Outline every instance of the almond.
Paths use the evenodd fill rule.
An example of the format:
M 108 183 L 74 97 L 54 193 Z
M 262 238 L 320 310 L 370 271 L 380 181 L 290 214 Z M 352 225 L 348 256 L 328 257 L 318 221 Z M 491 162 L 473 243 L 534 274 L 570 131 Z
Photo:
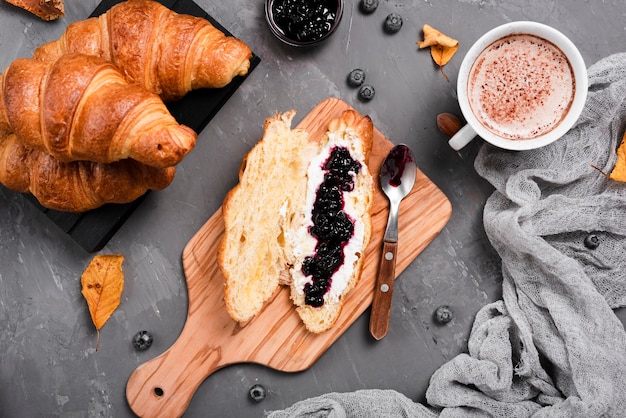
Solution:
M 462 124 L 459 118 L 453 114 L 449 113 L 442 113 L 437 115 L 437 126 L 440 131 L 447 136 L 451 137 L 459 131 L 462 126 Z

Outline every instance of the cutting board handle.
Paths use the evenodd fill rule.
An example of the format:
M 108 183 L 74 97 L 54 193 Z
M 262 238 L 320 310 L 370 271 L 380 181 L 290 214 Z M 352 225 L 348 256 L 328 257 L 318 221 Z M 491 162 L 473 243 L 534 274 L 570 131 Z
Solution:
M 135 414 L 141 417 L 178 417 L 182 416 L 200 384 L 211 374 L 223 366 L 220 347 L 211 347 L 204 338 L 198 338 L 189 327 L 185 327 L 178 339 L 168 350 L 159 356 L 141 365 L 131 374 L 126 387 L 126 395 L 129 405 Z

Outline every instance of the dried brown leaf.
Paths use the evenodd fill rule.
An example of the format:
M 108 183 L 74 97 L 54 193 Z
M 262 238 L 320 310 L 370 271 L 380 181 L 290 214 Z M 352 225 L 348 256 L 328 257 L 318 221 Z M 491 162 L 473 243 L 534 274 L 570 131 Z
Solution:
M 420 49 L 430 47 L 431 56 L 435 63 L 439 66 L 444 77 L 448 80 L 448 78 L 443 71 L 443 66 L 449 62 L 458 49 L 459 45 L 458 41 L 446 35 L 426 24 L 423 27 L 424 41 L 418 41 L 417 43 Z
M 613 180 L 622 182 L 626 182 L 626 132 L 623 137 L 622 141 L 617 151 L 617 160 L 615 165 L 609 176 Z
M 119 306 L 124 285 L 124 277 L 122 269 L 122 265 L 124 258 L 122 255 L 98 255 L 93 258 L 81 276 L 82 293 L 87 302 L 92 320 L 98 332 L 98 337 L 96 345 L 96 351 L 98 350 L 100 335 L 100 330 L 116 309 Z

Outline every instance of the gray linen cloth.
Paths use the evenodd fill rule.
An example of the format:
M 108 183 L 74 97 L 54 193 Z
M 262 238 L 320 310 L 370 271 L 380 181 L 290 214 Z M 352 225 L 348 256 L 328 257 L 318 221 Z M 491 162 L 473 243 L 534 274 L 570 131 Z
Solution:
M 475 162 L 476 171 L 496 188 L 485 206 L 483 220 L 487 235 L 502 259 L 503 299 L 485 306 L 477 313 L 468 342 L 468 352 L 459 355 L 438 369 L 431 378 L 426 395 L 428 406 L 416 403 L 397 391 L 372 389 L 346 393 L 332 393 L 301 401 L 285 410 L 270 412 L 269 417 L 484 417 L 626 417 L 626 331 L 611 309 L 626 306 L 626 184 L 607 179 L 591 164 L 609 174 L 616 161 L 616 151 L 626 128 L 626 52 L 607 57 L 589 68 L 589 96 L 579 121 L 563 138 L 541 149 L 521 152 L 504 151 L 486 144 L 481 148 Z M 600 238 L 600 246 L 592 251 L 583 244 L 586 235 L 593 232 Z

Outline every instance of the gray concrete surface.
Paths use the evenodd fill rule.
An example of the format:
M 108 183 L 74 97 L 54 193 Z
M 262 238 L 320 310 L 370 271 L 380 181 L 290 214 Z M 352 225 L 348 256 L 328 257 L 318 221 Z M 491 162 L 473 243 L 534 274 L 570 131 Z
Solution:
M 485 236 L 482 224 L 483 204 L 493 189 L 472 169 L 479 140 L 460 153 L 451 150 L 434 122 L 439 112 L 459 113 L 454 86 L 462 57 L 476 39 L 492 27 L 513 20 L 533 20 L 549 24 L 564 32 L 579 48 L 587 64 L 626 48 L 626 3 L 622 0 L 502 0 L 382 0 L 375 14 L 365 16 L 358 11 L 356 0 L 346 0 L 345 14 L 336 34 L 324 45 L 303 51 L 281 45 L 270 33 L 265 23 L 262 0 L 195 1 L 261 56 L 263 61 L 199 136 L 198 145 L 179 167 L 175 181 L 163 192 L 152 193 L 101 252 L 125 255 L 126 286 L 121 304 L 102 331 L 99 352 L 94 351 L 96 335 L 80 290 L 80 276 L 91 257 L 21 196 L 0 187 L 0 417 L 132 417 L 125 396 L 125 383 L 135 367 L 165 351 L 178 337 L 186 318 L 187 296 L 180 255 L 186 243 L 220 205 L 226 193 L 235 183 L 241 158 L 261 136 L 263 120 L 277 111 L 298 110 L 297 120 L 327 96 L 339 97 L 371 117 L 379 129 L 395 143 L 405 142 L 414 150 L 419 168 L 439 186 L 452 202 L 453 214 L 444 230 L 398 279 L 389 336 L 377 343 L 368 335 L 368 311 L 308 370 L 290 375 L 253 364 L 232 365 L 211 375 L 198 389 L 185 416 L 259 417 L 269 410 L 284 408 L 302 399 L 333 391 L 351 391 L 367 388 L 395 389 L 416 401 L 423 401 L 429 378 L 440 365 L 466 349 L 467 338 L 475 314 L 481 306 L 500 297 L 499 259 Z M 0 69 L 6 68 L 14 58 L 30 56 L 36 46 L 57 38 L 70 22 L 88 17 L 98 0 L 66 0 L 66 16 L 55 22 L 45 22 L 0 1 Z M 419 51 L 416 44 L 426 23 L 461 41 L 459 51 L 445 69 L 450 79 L 448 83 L 433 64 L 427 51 Z M 363 103 L 345 81 L 349 70 L 362 67 L 376 90 L 374 101 Z M 131 337 L 142 328 L 152 331 L 156 342 L 149 350 L 139 353 L 131 345 Z M 452 306 L 456 318 L 446 326 L 434 326 L 430 315 L 441 303 Z M 385 15 L 396 11 L 405 18 L 402 30 L 392 36 L 381 30 Z M 248 399 L 248 389 L 259 382 L 269 391 L 266 400 L 256 404 Z

